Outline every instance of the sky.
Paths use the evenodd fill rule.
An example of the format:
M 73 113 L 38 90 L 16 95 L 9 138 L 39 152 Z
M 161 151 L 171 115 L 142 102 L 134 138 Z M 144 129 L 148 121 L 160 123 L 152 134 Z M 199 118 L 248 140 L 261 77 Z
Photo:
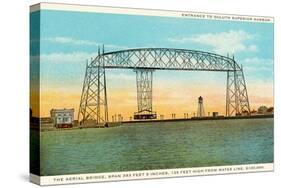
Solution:
M 260 105 L 273 106 L 273 23 L 261 23 L 229 21 L 203 20 L 184 18 L 127 15 L 47 10 L 40 10 L 40 38 L 35 24 L 31 26 L 31 46 L 30 53 L 32 66 L 40 61 L 40 112 L 34 112 L 43 117 L 49 116 L 51 108 L 74 108 L 76 118 L 78 111 L 83 81 L 85 72 L 86 60 L 97 55 L 98 46 L 104 44 L 106 52 L 134 48 L 150 47 L 179 48 L 205 51 L 225 55 L 235 56 L 236 61 L 243 65 L 251 109 L 257 109 Z M 158 70 L 153 73 L 153 110 L 165 117 L 170 117 L 172 113 L 176 113 L 178 117 L 183 117 L 185 112 L 191 115 L 197 111 L 198 96 L 203 96 L 205 113 L 217 111 L 223 115 L 225 111 L 226 74 L 222 72 L 163 71 Z M 137 109 L 136 92 L 136 76 L 134 70 L 117 70 L 111 69 L 106 71 L 109 114 L 109 118 L 115 114 L 122 114 L 125 120 L 130 118 Z M 30 18 L 31 22 L 35 23 L 39 16 L 39 12 L 33 12 Z M 37 79 L 31 76 L 31 83 Z M 37 95 L 31 94 L 31 100 Z M 31 107 L 36 104 L 31 102 Z M 37 49 L 40 43 L 40 50 Z

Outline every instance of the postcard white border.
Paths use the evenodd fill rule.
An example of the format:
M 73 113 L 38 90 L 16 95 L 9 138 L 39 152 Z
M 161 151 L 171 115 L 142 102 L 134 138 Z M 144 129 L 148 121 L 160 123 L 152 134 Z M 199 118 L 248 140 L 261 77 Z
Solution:
M 240 165 L 222 166 L 206 167 L 184 168 L 173 169 L 153 170 L 135 171 L 123 172 L 101 173 L 79 174 L 62 175 L 52 176 L 39 176 L 32 174 L 30 176 L 30 181 L 37 184 L 42 185 L 53 185 L 66 184 L 83 183 L 87 183 L 113 181 L 134 180 L 147 179 L 164 178 L 177 177 L 200 176 L 207 175 L 214 175 L 229 174 L 240 173 L 263 172 L 274 171 L 274 163 L 264 163 L 262 164 L 252 164 Z
M 66 4 L 57 3 L 41 3 L 30 6 L 30 12 L 34 12 L 40 10 L 54 10 L 73 11 L 84 12 L 107 13 L 121 14 L 132 15 L 153 16 L 176 17 L 180 18 L 199 19 L 216 20 L 239 21 L 245 22 L 266 23 L 274 23 L 274 17 L 262 16 L 238 15 L 229 14 L 207 13 L 200 12 L 180 11 L 167 10 L 147 9 L 134 8 L 116 7 L 97 6 L 91 5 Z

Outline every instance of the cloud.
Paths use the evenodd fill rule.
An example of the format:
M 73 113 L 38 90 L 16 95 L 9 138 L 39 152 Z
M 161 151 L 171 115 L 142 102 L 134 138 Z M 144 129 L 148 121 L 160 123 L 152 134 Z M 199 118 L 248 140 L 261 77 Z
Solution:
M 96 53 L 77 52 L 76 52 L 72 52 L 74 53 L 59 53 L 41 54 L 40 57 L 40 63 L 69 63 L 84 62 L 88 59 L 89 59 L 96 56 Z M 33 57 L 31 58 L 35 58 L 35 59 L 37 58 Z
M 273 72 L 273 60 L 269 58 L 260 58 L 254 57 L 256 58 L 247 58 L 241 61 L 242 62 L 244 66 L 244 70 L 251 71 L 268 71 Z
M 50 37 L 48 38 L 42 39 L 49 42 L 58 43 L 65 44 L 82 45 L 92 45 L 97 46 L 98 44 L 97 42 L 93 41 L 84 40 L 76 39 L 68 37 Z
M 245 42 L 254 38 L 254 35 L 252 35 L 242 30 L 234 31 L 235 30 L 231 30 L 227 32 L 213 33 L 199 34 L 188 37 L 174 38 L 169 38 L 168 41 L 175 43 L 179 43 L 183 44 L 188 43 L 195 43 L 204 45 L 212 47 L 215 52 L 222 54 L 231 53 L 231 54 L 243 51 L 249 51 L 254 52 L 258 51 L 258 49 L 256 45 L 249 45 L 245 44 Z
M 249 51 L 256 52 L 258 51 L 258 47 L 255 45 L 249 45 L 248 47 Z
M 104 44 L 105 48 L 116 49 L 127 49 L 128 47 L 126 46 L 110 44 L 106 44 L 99 42 L 92 40 L 84 40 L 68 37 L 47 37 L 49 38 L 44 38 L 43 41 L 47 41 L 47 42 L 63 44 L 68 45 L 74 45 L 81 46 L 85 45 L 90 46 L 102 46 Z
M 253 58 L 247 58 L 243 60 L 245 63 L 250 64 L 262 64 L 271 65 L 273 64 L 273 60 L 268 58 L 269 59 L 263 58 L 259 58 L 255 57 Z

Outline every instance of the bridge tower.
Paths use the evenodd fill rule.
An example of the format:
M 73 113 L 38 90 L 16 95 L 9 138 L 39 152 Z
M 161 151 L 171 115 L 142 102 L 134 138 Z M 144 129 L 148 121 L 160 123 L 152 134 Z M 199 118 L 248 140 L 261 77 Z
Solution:
M 100 48 L 98 51 L 98 56 L 93 60 L 92 58 L 89 65 L 87 62 L 86 69 L 80 102 L 78 117 L 78 120 L 83 124 L 91 123 L 92 124 L 105 124 L 108 120 L 108 107 L 107 100 L 106 81 L 106 77 L 104 65 L 104 58 L 103 54 L 105 49 L 102 49 L 102 53 L 100 55 Z
M 198 99 L 198 106 L 197 113 L 197 117 L 204 117 L 205 115 L 203 103 L 203 98 L 201 95 Z
M 227 71 L 227 77 L 226 98 L 226 116 L 238 116 L 244 114 L 250 115 L 250 106 L 248 96 L 245 79 L 244 76 L 242 64 L 239 68 L 233 57 L 233 71 Z
M 135 70 L 136 74 L 137 96 L 138 111 L 134 114 L 134 119 L 156 119 L 157 117 L 156 112 L 153 112 L 152 107 L 152 92 L 153 74 L 153 70 L 151 69 L 137 69 Z

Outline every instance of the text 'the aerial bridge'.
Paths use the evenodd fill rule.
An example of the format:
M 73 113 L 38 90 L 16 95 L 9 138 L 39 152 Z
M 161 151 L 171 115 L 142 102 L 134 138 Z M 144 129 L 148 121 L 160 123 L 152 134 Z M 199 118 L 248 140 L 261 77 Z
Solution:
M 103 48 L 101 53 L 99 49 L 98 55 L 87 64 L 86 70 L 80 103 L 78 117 L 78 121 L 83 122 L 89 120 L 93 120 L 98 124 L 108 122 L 108 106 L 107 99 L 106 76 L 106 69 L 131 69 L 136 72 L 137 96 L 138 111 L 134 115 L 134 119 L 156 119 L 157 117 L 156 112 L 153 111 L 152 98 L 152 90 L 153 72 L 157 70 L 193 71 L 215 71 L 226 72 L 227 76 L 226 97 L 226 116 L 234 116 L 243 113 L 250 114 L 250 108 L 246 85 L 242 65 L 241 66 L 232 58 L 212 53 L 200 51 L 182 49 L 160 48 L 149 48 L 131 49 L 118 51 L 108 52 L 105 53 Z

